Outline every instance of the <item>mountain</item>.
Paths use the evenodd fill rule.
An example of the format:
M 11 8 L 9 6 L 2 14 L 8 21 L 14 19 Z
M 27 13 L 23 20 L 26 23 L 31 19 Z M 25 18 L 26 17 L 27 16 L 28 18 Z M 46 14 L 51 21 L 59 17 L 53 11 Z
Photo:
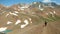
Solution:
M 38 8 L 40 7 L 38 6 L 43 7 L 43 3 L 41 2 L 35 2 L 31 3 L 30 7 L 34 7 L 33 8 L 35 7 Z
M 20 4 L 15 4 L 9 7 L 3 6 L 5 5 L 0 5 L 0 14 L 1 12 L 0 17 L 0 30 L 4 28 L 6 28 L 6 30 L 2 32 L 0 32 L 1 33 L 3 33 L 6 34 L 4 33 L 9 34 L 60 34 L 60 28 L 59 30 L 60 26 L 60 5 L 57 5 L 57 4 L 53 2 L 49 3 L 38 2 L 34 2 L 30 4 L 22 4 L 18 3 Z M 8 32 L 7 33 L 7 31 L 8 31 Z
M 43 4 L 49 7 L 56 7 L 57 5 L 57 4 L 53 2 L 48 2 L 50 3 L 45 3 Z
M 56 3 L 52 2 L 45 3 L 43 2 L 33 2 L 31 5 L 31 7 L 40 7 L 38 6 L 42 7 L 46 6 L 47 7 L 54 7 L 58 6 Z

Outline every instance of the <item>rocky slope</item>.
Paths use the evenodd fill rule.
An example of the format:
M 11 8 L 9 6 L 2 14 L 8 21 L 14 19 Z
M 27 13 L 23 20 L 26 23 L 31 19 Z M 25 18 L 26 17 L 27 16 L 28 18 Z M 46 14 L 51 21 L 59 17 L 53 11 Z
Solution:
M 0 33 L 13 34 L 60 34 L 60 28 L 59 30 L 60 26 L 59 28 L 60 24 L 59 21 L 60 23 L 59 19 L 60 21 L 60 5 L 58 5 L 53 2 L 49 3 L 38 2 L 34 2 L 30 4 L 18 4 L 8 7 L 6 7 L 2 5 L 0 5 Z M 4 29 L 3 30 L 3 28 L 4 28 Z M 1 29 L 2 29 L 2 30 L 1 31 Z

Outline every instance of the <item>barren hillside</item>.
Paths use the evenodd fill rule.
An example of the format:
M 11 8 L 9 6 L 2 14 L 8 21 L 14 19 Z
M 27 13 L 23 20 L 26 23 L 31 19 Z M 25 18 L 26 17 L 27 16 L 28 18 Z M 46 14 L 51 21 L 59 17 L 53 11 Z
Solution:
M 20 5 L 22 4 L 18 4 L 8 7 L 6 7 L 2 5 L 0 5 L 0 33 L 3 34 L 60 34 L 60 5 L 56 5 L 55 3 L 51 3 L 51 6 L 50 4 L 49 6 L 50 3 L 46 4 L 45 4 L 41 2 L 36 2 L 34 3 L 26 5 L 28 4 L 25 5 L 25 4 Z

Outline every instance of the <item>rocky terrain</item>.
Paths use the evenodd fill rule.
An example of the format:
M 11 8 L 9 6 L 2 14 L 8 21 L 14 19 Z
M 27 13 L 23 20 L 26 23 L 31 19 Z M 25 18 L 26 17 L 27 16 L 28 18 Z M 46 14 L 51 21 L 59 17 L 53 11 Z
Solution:
M 34 2 L 30 4 L 16 4 L 9 7 L 1 5 L 0 6 L 0 33 L 3 34 L 60 34 L 60 5 L 57 5 L 57 4 L 53 2 L 49 3 L 38 2 Z

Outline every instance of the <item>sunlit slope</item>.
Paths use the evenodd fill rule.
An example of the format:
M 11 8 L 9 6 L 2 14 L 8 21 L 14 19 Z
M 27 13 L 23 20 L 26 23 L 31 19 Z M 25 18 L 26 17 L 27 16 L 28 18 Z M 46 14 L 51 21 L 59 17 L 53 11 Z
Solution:
M 6 31 L 1 31 L 7 34 L 60 34 L 60 30 L 59 29 L 60 27 L 59 27 L 60 26 L 60 23 L 59 22 L 60 22 L 60 7 L 58 6 L 57 7 L 54 6 L 54 7 L 50 7 L 50 6 L 41 6 L 40 8 L 39 5 L 43 5 L 38 3 L 38 2 L 37 5 L 33 3 L 34 5 L 24 5 L 23 6 L 19 4 L 18 5 L 14 5 L 6 8 L 6 7 L 0 6 L 1 8 L 0 8 L 0 29 L 1 27 L 7 27 Z M 45 26 L 45 22 L 47 22 L 47 25 Z M 20 21 L 17 23 L 17 21 Z M 9 31 L 7 32 L 7 31 Z M 59 8 L 58 7 L 59 7 Z M 9 23 L 8 23 L 9 22 Z M 23 25 L 23 26 L 22 25 Z M 24 25 L 25 25 L 25 26 Z M 24 27 L 23 27 L 24 26 Z

